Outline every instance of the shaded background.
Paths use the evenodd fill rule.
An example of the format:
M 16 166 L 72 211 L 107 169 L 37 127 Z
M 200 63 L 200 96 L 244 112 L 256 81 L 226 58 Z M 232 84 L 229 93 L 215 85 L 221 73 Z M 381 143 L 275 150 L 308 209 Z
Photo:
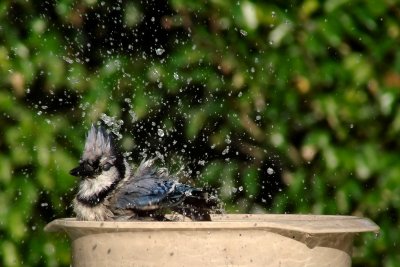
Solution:
M 382 227 L 380 237 L 365 233 L 357 238 L 354 253 L 354 266 L 396 266 L 400 261 L 399 247 L 400 173 L 400 46 L 400 8 L 395 0 L 377 1 L 316 0 L 296 1 L 199 1 L 126 1 L 66 0 L 56 1 L 2 0 L 0 7 L 0 266 L 69 266 L 69 245 L 66 237 L 43 233 L 44 225 L 56 218 L 73 216 L 70 205 L 78 181 L 67 173 L 78 161 L 87 131 L 92 123 L 102 120 L 115 132 L 122 135 L 121 146 L 136 164 L 144 157 L 164 155 L 164 164 L 174 170 L 185 165 L 184 176 L 199 186 L 207 185 L 217 188 L 228 212 L 343 214 L 369 217 Z

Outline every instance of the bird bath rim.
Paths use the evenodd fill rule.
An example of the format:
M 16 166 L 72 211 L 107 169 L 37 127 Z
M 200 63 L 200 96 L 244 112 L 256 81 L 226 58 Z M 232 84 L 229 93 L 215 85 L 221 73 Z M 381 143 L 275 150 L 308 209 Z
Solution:
M 202 230 L 235 229 L 270 229 L 292 231 L 310 234 L 345 233 L 379 232 L 379 226 L 369 219 L 355 216 L 331 215 L 309 215 L 287 214 L 225 214 L 221 215 L 211 215 L 212 221 L 161 221 L 79 221 L 74 218 L 67 218 L 57 219 L 49 223 L 45 228 L 46 232 L 66 231 L 76 229 L 82 230 L 87 229 L 88 231 L 96 229 L 102 232 L 126 232 L 146 230 Z

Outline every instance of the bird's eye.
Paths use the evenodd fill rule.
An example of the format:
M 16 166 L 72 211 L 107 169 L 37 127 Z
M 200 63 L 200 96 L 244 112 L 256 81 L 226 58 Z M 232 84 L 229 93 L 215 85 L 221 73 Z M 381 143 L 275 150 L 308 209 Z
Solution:
M 112 164 L 110 163 L 105 163 L 102 168 L 104 171 L 107 171 L 111 168 Z

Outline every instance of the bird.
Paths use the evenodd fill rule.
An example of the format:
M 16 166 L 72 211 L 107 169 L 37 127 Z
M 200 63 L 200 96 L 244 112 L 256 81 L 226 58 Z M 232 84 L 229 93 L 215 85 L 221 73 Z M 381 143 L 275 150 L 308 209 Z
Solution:
M 217 196 L 202 188 L 196 188 L 178 181 L 177 175 L 171 175 L 167 169 L 157 167 L 155 162 L 158 158 L 143 159 L 137 168 L 133 169 L 116 145 L 112 133 L 107 132 L 103 127 L 92 125 L 88 132 L 79 165 L 71 170 L 69 174 L 80 178 L 77 192 L 72 202 L 73 209 L 77 220 L 89 221 L 136 220 L 154 220 L 161 221 L 168 220 L 165 216 L 168 211 L 177 212 L 195 221 L 211 221 L 210 214 L 220 206 L 220 202 Z

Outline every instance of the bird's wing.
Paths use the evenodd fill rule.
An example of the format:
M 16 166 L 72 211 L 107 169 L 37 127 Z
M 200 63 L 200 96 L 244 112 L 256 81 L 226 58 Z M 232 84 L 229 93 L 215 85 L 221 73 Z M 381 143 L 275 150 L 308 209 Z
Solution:
M 150 161 L 142 162 L 132 179 L 126 182 L 123 187 L 119 190 L 116 205 L 118 209 L 152 210 L 171 207 L 177 205 L 183 201 L 186 195 L 185 186 L 172 179 L 164 169 L 158 169 L 153 166 L 153 160 Z

